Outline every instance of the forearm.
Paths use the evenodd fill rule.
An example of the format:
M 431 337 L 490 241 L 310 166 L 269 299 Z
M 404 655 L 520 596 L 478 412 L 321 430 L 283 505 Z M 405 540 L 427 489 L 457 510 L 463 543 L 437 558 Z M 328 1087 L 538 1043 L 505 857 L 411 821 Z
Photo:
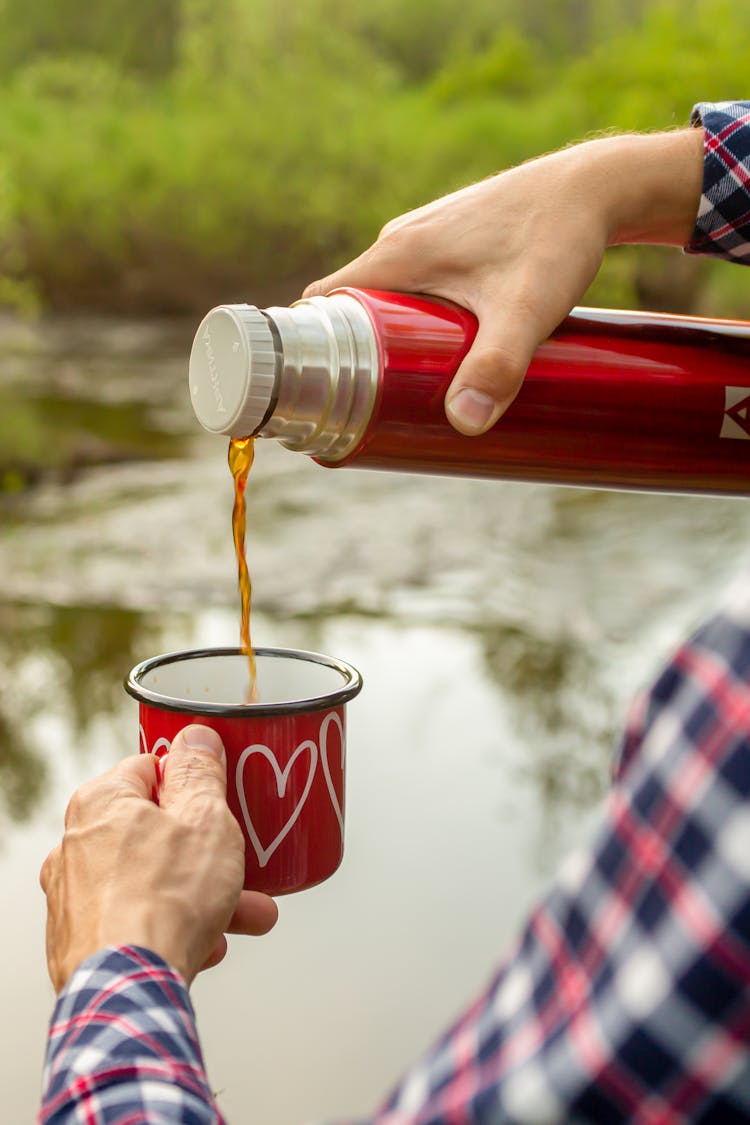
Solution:
M 37 1125 L 70 1125 L 74 1122 L 93 1121 L 100 1125 L 174 1125 L 188 1121 L 196 1125 L 221 1125 L 223 1120 L 208 1085 L 187 989 L 181 977 L 158 957 L 142 949 L 101 950 L 78 967 L 60 996 L 52 1019 L 43 1082 L 43 1101 Z

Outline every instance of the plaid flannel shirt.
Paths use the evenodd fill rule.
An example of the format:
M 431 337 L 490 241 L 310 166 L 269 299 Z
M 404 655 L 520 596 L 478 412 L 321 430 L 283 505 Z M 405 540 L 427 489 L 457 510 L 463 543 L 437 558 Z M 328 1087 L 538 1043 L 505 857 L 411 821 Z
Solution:
M 89 1125 L 117 1122 L 121 1125 L 172 1125 L 176 1122 L 214 1125 L 222 1120 L 216 1109 L 206 1075 L 187 988 L 182 977 L 153 952 L 133 947 L 105 949 L 86 960 L 76 969 L 58 1001 L 51 1023 L 44 1077 L 44 1104 L 38 1120 L 45 1122 L 80 1122 Z
M 702 125 L 704 129 L 704 172 L 702 192 L 694 235 L 685 248 L 688 253 L 707 254 L 748 265 L 750 260 L 750 102 L 723 102 L 719 103 L 699 103 L 693 108 L 691 120 L 694 125 Z
M 591 845 L 570 858 L 494 979 L 436 1045 L 411 1068 L 386 1104 L 368 1120 L 379 1125 L 547 1125 L 573 1123 L 648 1125 L 737 1125 L 750 1122 L 750 584 L 735 591 L 725 608 L 684 645 L 631 712 L 600 829 Z M 223 1120 L 207 1085 L 188 994 L 181 979 L 157 957 L 142 949 L 103 950 L 81 964 L 60 996 L 50 1031 L 40 1125 L 156 1125 L 180 1122 L 219 1125 Z M 737 261 L 750 261 L 750 103 L 700 104 L 693 113 L 707 135 L 704 192 L 690 252 L 712 253 Z

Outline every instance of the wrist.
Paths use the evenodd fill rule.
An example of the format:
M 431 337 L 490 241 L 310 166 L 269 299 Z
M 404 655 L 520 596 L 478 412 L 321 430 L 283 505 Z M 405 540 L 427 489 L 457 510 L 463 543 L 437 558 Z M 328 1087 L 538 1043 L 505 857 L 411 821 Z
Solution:
M 183 925 L 173 925 L 174 919 L 165 912 L 138 911 L 137 906 L 132 912 L 133 916 L 128 921 L 112 919 L 111 924 L 103 924 L 99 930 L 97 946 L 134 947 L 147 949 L 170 965 L 185 981 L 188 986 L 192 983 L 203 959 L 185 939 L 185 935 L 191 932 L 189 919 L 175 909 L 175 915 L 182 919 Z
M 598 148 L 592 153 L 591 170 L 595 182 L 591 186 L 602 201 L 608 245 L 649 243 L 682 246 L 690 240 L 695 226 L 702 191 L 704 134 L 701 128 L 689 128 L 668 133 L 619 136 L 589 143 Z
M 61 955 L 50 961 L 50 974 L 56 991 L 60 992 L 65 986 L 77 967 L 89 958 L 106 949 L 137 948 L 147 950 L 165 962 L 182 977 L 189 987 L 199 967 L 194 965 L 195 958 L 186 947 L 179 934 L 157 920 L 139 917 L 137 909 L 129 919 L 102 921 L 97 925 L 86 927 L 85 936 L 79 934 L 78 941 L 73 934 Z

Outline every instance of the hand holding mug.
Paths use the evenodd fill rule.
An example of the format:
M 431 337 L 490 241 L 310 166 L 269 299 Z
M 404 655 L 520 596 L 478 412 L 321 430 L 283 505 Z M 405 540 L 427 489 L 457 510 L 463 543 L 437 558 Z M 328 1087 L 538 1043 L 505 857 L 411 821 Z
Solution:
M 153 755 L 126 758 L 110 771 L 78 789 L 67 808 L 63 840 L 49 853 L 39 877 L 48 902 L 47 957 L 51 979 L 58 992 L 81 961 L 106 945 L 136 945 L 159 954 L 191 983 L 199 969 L 218 963 L 226 952 L 225 932 L 259 935 L 270 931 L 278 916 L 275 901 L 261 893 L 242 890 L 244 871 L 244 838 L 226 802 L 226 761 L 220 737 L 210 728 L 192 724 L 177 734 L 161 772 Z

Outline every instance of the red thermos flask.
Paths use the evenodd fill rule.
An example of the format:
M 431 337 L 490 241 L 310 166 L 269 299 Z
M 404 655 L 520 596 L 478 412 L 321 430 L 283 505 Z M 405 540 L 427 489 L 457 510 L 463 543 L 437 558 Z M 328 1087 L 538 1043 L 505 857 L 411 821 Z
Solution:
M 207 430 L 232 436 L 273 438 L 329 467 L 350 466 L 611 488 L 750 495 L 750 324 L 660 314 L 577 308 L 536 351 L 518 397 L 488 434 L 466 438 L 452 428 L 444 413 L 444 395 L 476 332 L 476 318 L 466 310 L 436 298 L 343 288 L 328 296 L 302 300 L 290 308 L 259 309 L 250 305 L 226 305 L 210 311 L 197 330 L 190 361 L 190 395 L 197 417 Z

